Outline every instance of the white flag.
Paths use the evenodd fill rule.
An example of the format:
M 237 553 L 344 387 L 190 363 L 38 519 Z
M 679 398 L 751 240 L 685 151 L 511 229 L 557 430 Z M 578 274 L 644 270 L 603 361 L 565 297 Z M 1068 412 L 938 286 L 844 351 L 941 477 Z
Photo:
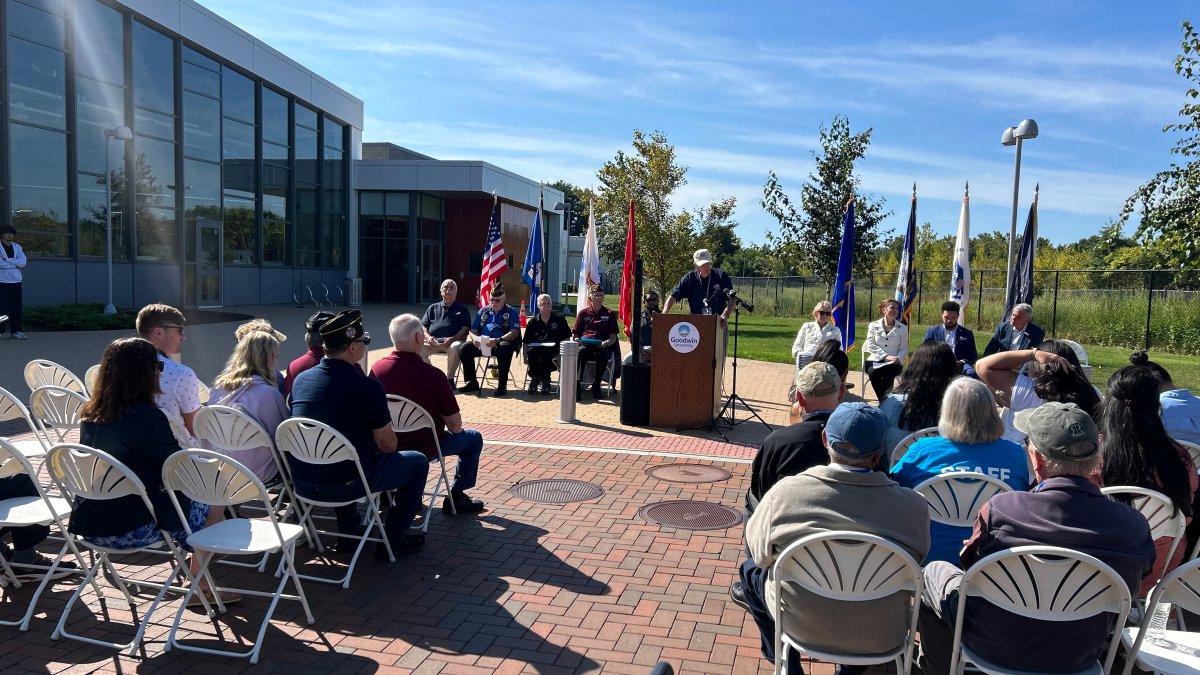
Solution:
M 600 283 L 600 267 L 593 202 L 589 198 L 589 208 L 588 227 L 583 248 L 577 291 L 577 305 L 576 312 L 583 308 L 586 302 L 590 287 Z
M 970 284 L 971 280 L 969 254 L 970 235 L 969 230 L 970 225 L 969 208 L 969 185 L 965 188 L 952 265 L 953 269 L 949 296 L 949 300 L 957 302 L 961 305 L 960 316 L 965 316 L 970 297 Z

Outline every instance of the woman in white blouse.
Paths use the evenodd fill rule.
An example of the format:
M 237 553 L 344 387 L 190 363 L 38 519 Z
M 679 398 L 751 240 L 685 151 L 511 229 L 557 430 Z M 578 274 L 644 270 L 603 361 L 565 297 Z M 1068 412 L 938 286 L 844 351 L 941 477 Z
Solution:
M 889 394 L 908 354 L 909 332 L 907 326 L 898 320 L 900 305 L 895 299 L 885 299 L 878 305 L 883 318 L 869 323 L 867 337 L 863 347 L 866 360 L 866 371 L 877 399 L 882 400 Z
M 813 321 L 804 323 L 799 330 L 792 347 L 791 352 L 797 368 L 801 368 L 812 360 L 812 356 L 821 345 L 828 340 L 834 340 L 841 343 L 842 337 L 840 329 L 832 323 L 832 304 L 828 301 L 819 301 L 812 310 Z

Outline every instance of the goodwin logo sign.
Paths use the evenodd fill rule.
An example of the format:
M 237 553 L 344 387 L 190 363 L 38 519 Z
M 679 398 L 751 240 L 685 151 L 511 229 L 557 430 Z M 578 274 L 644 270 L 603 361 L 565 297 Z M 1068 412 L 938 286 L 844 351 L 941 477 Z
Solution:
M 695 326 L 687 322 L 681 322 L 674 325 L 668 335 L 668 341 L 671 347 L 676 351 L 680 353 L 689 353 L 697 348 L 700 342 L 698 332 Z

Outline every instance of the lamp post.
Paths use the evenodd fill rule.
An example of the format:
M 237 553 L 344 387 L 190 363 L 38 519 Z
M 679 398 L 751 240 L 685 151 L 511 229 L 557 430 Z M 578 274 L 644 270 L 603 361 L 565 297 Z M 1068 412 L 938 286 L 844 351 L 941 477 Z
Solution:
M 1023 140 L 1036 138 L 1039 134 L 1039 127 L 1034 119 L 1024 119 L 1015 127 L 1009 127 L 1002 133 L 1002 145 L 1007 146 L 1016 145 L 1016 152 L 1010 232 L 1008 243 L 1008 249 L 1006 283 L 1006 304 L 1012 300 L 1008 295 L 1009 290 L 1012 286 L 1014 271 L 1013 263 L 1014 251 L 1014 242 L 1016 233 L 1019 187 Z
M 114 128 L 104 130 L 105 142 L 105 156 L 106 238 L 107 278 L 107 303 L 104 309 L 104 314 L 116 314 L 116 309 L 113 301 L 112 268 L 113 255 L 112 244 L 112 206 L 110 156 L 108 140 L 113 139 L 124 142 L 133 139 L 133 134 L 130 128 L 126 126 L 119 126 Z

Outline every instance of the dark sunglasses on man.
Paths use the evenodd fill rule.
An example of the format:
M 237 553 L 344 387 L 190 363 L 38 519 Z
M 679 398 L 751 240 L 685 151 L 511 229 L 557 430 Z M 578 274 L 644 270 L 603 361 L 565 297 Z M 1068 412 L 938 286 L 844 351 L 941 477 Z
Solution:
M 353 342 L 361 343 L 367 346 L 369 346 L 371 342 L 371 336 L 365 332 L 362 336 L 352 341 Z

